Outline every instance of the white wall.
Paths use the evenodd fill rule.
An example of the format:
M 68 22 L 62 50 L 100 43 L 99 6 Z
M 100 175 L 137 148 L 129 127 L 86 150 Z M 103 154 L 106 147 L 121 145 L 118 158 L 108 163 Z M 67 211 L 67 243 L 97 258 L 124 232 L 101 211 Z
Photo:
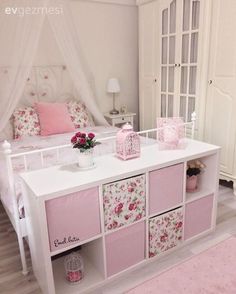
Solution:
M 80 39 L 82 49 L 95 80 L 96 95 L 98 104 L 102 112 L 108 112 L 112 107 L 112 100 L 110 94 L 106 94 L 106 84 L 109 77 L 118 77 L 121 85 L 121 92 L 117 97 L 117 108 L 121 105 L 127 105 L 129 111 L 136 112 L 137 116 L 135 120 L 136 128 L 138 125 L 138 11 L 136 6 L 120 5 L 78 0 L 70 3 Z M 36 65 L 52 64 L 59 64 L 63 63 L 55 41 L 52 37 L 50 27 L 45 24 L 41 39 L 39 50 L 35 62 Z

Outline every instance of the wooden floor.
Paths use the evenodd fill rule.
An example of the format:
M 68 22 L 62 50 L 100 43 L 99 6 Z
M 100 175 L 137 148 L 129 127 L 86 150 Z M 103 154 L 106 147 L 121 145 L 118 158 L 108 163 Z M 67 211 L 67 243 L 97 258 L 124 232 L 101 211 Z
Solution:
M 113 280 L 106 284 L 89 293 L 96 294 L 121 294 L 146 280 L 150 279 L 169 267 L 179 263 L 190 257 L 199 253 L 204 250 L 233 235 L 236 235 L 236 198 L 233 194 L 230 188 L 221 186 L 218 205 L 217 224 L 215 232 L 192 243 L 184 247 L 179 249 L 165 257 L 157 260 L 153 262 Z M 0 203 L 0 294 L 42 294 L 32 273 L 30 261 L 29 250 L 27 253 L 27 261 L 31 270 L 29 276 L 23 276 L 21 272 L 21 266 L 17 240 L 16 235 Z
M 1 204 L 0 205 L 0 294 L 41 294 L 39 287 L 31 271 L 29 275 L 25 276 L 22 275 L 21 268 L 20 256 L 19 252 L 17 239 L 16 235 L 8 218 Z M 27 262 L 31 270 L 30 258 L 29 250 L 27 250 Z

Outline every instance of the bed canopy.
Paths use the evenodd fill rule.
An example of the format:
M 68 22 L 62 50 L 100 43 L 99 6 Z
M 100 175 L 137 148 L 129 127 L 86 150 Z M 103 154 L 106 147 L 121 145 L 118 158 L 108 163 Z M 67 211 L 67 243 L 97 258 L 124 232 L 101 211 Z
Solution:
M 0 51 L 6 57 L 2 66 L 6 66 L 7 75 L 1 74 L 0 81 L 0 133 L 7 124 L 22 95 L 28 77 L 32 68 L 38 48 L 39 39 L 45 22 L 50 26 L 64 62 L 72 80 L 75 88 L 80 98 L 85 104 L 93 116 L 96 123 L 102 125 L 108 125 L 105 120 L 96 103 L 94 94 L 88 80 L 87 73 L 86 63 L 83 56 L 82 56 L 79 39 L 72 17 L 68 0 L 1 0 L 0 9 L 1 7 L 0 22 L 0 42 L 1 46 Z

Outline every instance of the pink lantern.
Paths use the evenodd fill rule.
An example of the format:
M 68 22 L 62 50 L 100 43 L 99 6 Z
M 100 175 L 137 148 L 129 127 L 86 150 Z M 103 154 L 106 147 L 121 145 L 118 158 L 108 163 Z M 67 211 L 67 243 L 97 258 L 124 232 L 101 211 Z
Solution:
M 124 160 L 125 160 L 133 158 L 141 156 L 140 155 L 140 140 L 139 135 L 135 132 L 133 130 L 132 126 L 129 124 L 125 124 L 122 128 L 117 134 L 116 139 L 116 156 Z

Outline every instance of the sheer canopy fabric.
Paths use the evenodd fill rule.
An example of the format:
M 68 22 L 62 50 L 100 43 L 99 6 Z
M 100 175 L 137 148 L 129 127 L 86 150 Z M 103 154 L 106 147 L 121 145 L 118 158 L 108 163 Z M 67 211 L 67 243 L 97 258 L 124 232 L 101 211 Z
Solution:
M 17 105 L 22 94 L 37 52 L 40 35 L 46 18 L 53 31 L 53 36 L 56 40 L 65 65 L 66 65 L 80 98 L 85 104 L 93 116 L 96 123 L 100 125 L 108 125 L 96 103 L 94 95 L 86 75 L 83 58 L 80 54 L 79 37 L 77 33 L 69 7 L 69 1 L 63 0 L 3 0 L 0 4 L 0 41 L 1 47 L 0 51 L 1 55 L 5 56 L 4 63 L 0 65 L 6 69 L 1 71 L 0 82 L 0 132 L 3 130 Z M 52 8 L 58 8 L 61 13 L 53 14 L 45 13 L 45 10 L 38 14 L 29 13 L 25 14 L 28 8 L 39 9 L 43 7 Z
M 0 21 L 0 53 L 2 52 L 5 58 L 4 63 L 5 69 L 1 71 L 0 82 L 0 132 L 5 127 L 14 110 L 18 103 L 24 88 L 26 80 L 29 75 L 37 50 L 37 46 L 45 15 L 27 15 L 27 17 L 22 17 L 11 14 L 6 14 L 5 12 L 8 7 L 16 7 L 18 2 L 22 8 L 30 5 L 31 1 L 27 0 L 21 0 L 21 2 L 17 1 L 2 1 L 0 6 L 1 10 Z M 45 5 L 47 1 L 39 1 L 34 4 L 36 6 L 41 5 Z

